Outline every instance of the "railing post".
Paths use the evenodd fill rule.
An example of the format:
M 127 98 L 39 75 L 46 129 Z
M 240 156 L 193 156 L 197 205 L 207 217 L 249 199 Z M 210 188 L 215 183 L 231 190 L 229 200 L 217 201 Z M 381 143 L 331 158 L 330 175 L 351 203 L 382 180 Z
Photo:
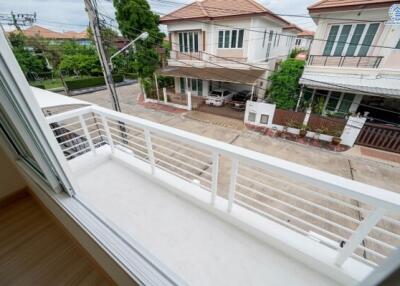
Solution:
M 235 192 L 236 186 L 237 177 L 238 169 L 238 160 L 236 159 L 232 159 L 232 164 L 231 168 L 230 181 L 228 199 L 228 212 L 231 212 L 232 210 Z
M 149 156 L 149 160 L 151 168 L 151 172 L 153 176 L 155 173 L 155 162 L 153 148 L 152 144 L 151 139 L 150 131 L 147 129 L 144 130 L 146 144 L 147 148 L 148 156 Z
M 164 103 L 168 103 L 167 89 L 165 87 L 162 89 L 163 93 L 163 97 Z
M 368 234 L 371 230 L 379 221 L 385 214 L 385 210 L 382 208 L 378 208 L 373 211 L 361 222 L 359 226 L 351 236 L 346 243 L 344 247 L 340 250 L 335 262 L 336 266 L 342 266 L 348 258 L 355 250 L 362 241 Z
M 85 135 L 89 144 L 89 146 L 92 152 L 95 153 L 96 151 L 90 136 L 90 134 L 88 130 L 85 122 L 83 118 L 83 115 L 79 115 L 79 120 Z
M 218 185 L 218 180 L 219 162 L 219 154 L 216 152 L 213 153 L 212 162 L 212 184 L 211 189 L 212 191 L 211 204 L 214 205 L 216 200 Z
M 112 153 L 114 150 L 114 145 L 110 130 L 108 123 L 104 114 L 100 114 L 100 116 L 102 120 L 103 126 L 104 126 L 107 138 L 107 140 L 110 146 Z

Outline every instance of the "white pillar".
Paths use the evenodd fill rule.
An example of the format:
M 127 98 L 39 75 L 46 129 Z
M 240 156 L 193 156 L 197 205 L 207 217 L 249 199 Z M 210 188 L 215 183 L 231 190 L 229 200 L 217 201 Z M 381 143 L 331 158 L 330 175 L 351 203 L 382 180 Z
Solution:
M 304 92 L 304 85 L 302 85 L 301 88 L 300 92 L 296 106 L 295 111 L 297 112 L 299 108 L 301 100 L 303 96 Z
M 158 102 L 160 100 L 160 96 L 159 92 L 158 81 L 156 73 L 154 73 L 155 84 L 156 88 L 157 98 Z
M 189 90 L 187 93 L 187 108 L 188 110 L 192 110 L 192 102 L 191 93 Z
M 359 94 L 355 96 L 351 105 L 349 109 L 349 112 L 352 113 L 356 113 L 358 109 L 359 105 L 360 105 L 363 98 L 363 95 L 359 95 Z
M 347 122 L 343 132 L 341 136 L 341 144 L 348 146 L 353 147 L 354 144 L 366 121 L 366 117 L 354 117 L 350 116 Z
M 163 97 L 164 103 L 167 103 L 168 102 L 167 91 L 165 87 L 163 89 Z
M 307 126 L 308 123 L 312 112 L 312 108 L 310 107 L 308 107 L 306 111 L 306 113 L 303 123 L 303 125 Z

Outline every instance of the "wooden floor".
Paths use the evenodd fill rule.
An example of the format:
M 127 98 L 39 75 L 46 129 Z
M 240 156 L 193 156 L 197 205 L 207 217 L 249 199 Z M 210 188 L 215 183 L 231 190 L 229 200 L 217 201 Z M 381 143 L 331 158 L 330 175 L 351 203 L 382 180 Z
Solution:
M 14 201 L 0 207 L 0 285 L 105 285 L 114 285 L 106 275 L 68 235 L 30 195 L 26 194 Z

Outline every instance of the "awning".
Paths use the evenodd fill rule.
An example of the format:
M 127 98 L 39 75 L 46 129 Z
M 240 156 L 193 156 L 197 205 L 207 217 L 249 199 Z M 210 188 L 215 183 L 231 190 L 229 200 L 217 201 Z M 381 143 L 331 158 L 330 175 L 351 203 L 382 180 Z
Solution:
M 218 68 L 214 68 L 206 67 L 202 68 L 190 67 L 168 67 L 161 70 L 157 71 L 158 75 L 177 77 L 181 77 L 194 78 L 198 79 L 207 80 L 236 83 L 252 85 L 264 74 L 266 70 L 258 69 L 240 69 Z
M 93 105 L 89 102 L 88 102 L 67 96 L 59 94 L 31 86 L 32 91 L 41 109 L 60 106 L 73 105 Z
M 381 76 L 372 78 L 362 77 L 358 75 L 330 74 L 304 73 L 300 79 L 299 83 L 309 87 L 333 90 L 344 91 L 351 93 L 385 97 L 400 98 L 400 77 L 393 76 L 389 77 Z

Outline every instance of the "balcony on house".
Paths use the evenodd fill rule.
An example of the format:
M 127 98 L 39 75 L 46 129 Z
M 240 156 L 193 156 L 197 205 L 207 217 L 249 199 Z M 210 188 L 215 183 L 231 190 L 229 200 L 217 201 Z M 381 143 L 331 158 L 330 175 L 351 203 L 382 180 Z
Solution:
M 46 117 L 79 186 L 76 196 L 112 225 L 116 231 L 138 242 L 177 275 L 183 281 L 191 285 L 329 285 L 351 284 L 365 278 L 400 245 L 400 195 L 228 144 L 96 106 L 90 106 Z
M 382 56 L 334 56 L 314 55 L 310 55 L 308 61 L 308 66 L 322 66 L 346 68 L 368 68 L 375 69 L 379 68 L 383 58 Z

